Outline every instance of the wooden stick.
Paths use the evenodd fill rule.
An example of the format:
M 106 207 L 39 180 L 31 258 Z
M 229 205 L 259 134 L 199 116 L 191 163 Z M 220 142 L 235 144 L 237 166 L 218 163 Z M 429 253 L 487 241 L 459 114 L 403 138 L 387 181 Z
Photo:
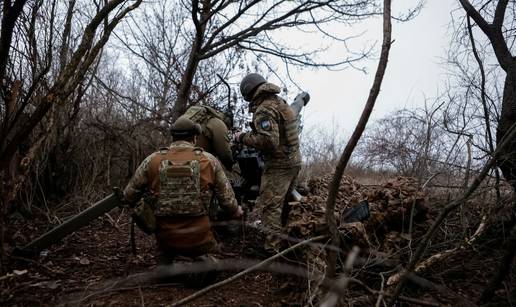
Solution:
M 392 43 L 391 40 L 391 0 L 384 0 L 383 13 L 383 39 L 380 58 L 371 90 L 358 123 L 340 158 L 337 165 L 331 182 L 328 188 L 328 197 L 326 203 L 326 211 L 325 215 L 326 221 L 333 245 L 339 247 L 341 242 L 337 227 L 335 215 L 335 204 L 340 184 L 345 170 L 353 152 L 364 131 L 373 109 L 380 90 L 383 78 L 387 65 L 390 47 Z M 327 258 L 327 275 L 331 278 L 335 275 L 337 259 L 337 252 L 329 251 Z
M 328 236 L 324 235 L 311 238 L 296 244 L 255 265 L 229 278 L 217 283 L 211 285 L 170 305 L 171 307 L 180 306 L 197 298 L 213 290 L 230 283 L 238 279 L 251 272 L 269 264 L 278 258 L 300 247 L 308 244 L 312 242 L 327 238 Z
M 357 279 L 353 278 L 350 278 L 350 282 L 357 284 L 361 286 L 368 292 L 373 295 L 381 295 L 389 297 L 392 296 L 390 293 L 375 290 L 369 287 L 361 281 Z M 430 302 L 404 296 L 399 296 L 398 298 L 399 300 L 419 305 L 424 306 L 441 306 L 441 304 Z
M 331 292 L 320 305 L 322 307 L 333 307 L 337 305 L 341 296 L 346 289 L 350 281 L 350 274 L 354 263 L 359 253 L 360 249 L 355 245 L 350 253 L 349 253 L 345 263 L 344 271 L 341 278 L 336 282 L 332 288 Z

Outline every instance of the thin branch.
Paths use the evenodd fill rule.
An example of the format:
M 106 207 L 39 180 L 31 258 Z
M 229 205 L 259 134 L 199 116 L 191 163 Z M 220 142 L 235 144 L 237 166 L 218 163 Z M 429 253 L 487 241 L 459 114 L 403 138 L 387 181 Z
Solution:
M 478 24 L 481 29 L 489 39 L 493 47 L 495 54 L 500 65 L 503 69 L 507 72 L 512 62 L 512 56 L 510 52 L 504 39 L 503 34 L 501 30 L 502 24 L 494 24 L 490 25 L 471 4 L 468 0 L 459 0 L 464 9 L 469 16 Z M 496 8 L 498 21 L 503 20 L 503 16 L 500 15 L 505 12 L 505 8 L 507 5 L 507 0 L 501 0 Z M 503 7 L 504 1 L 505 3 L 505 7 Z
M 343 273 L 339 280 L 335 283 L 331 292 L 326 298 L 320 305 L 322 307 L 333 307 L 337 305 L 339 301 L 339 299 L 343 296 L 343 292 L 346 290 L 351 279 L 350 274 L 354 263 L 359 253 L 360 249 L 355 245 L 352 250 L 348 255 L 345 264 Z
M 199 291 L 176 302 L 170 306 L 173 307 L 183 305 L 211 291 L 221 287 L 234 281 L 253 271 L 254 271 L 269 264 L 275 260 L 296 249 L 309 243 L 327 238 L 327 236 L 316 236 L 318 237 L 311 238 L 296 244 L 269 258 L 239 273 L 229 278 L 215 284 L 209 286 Z
M 487 176 L 491 169 L 496 165 L 496 161 L 511 142 L 516 136 L 516 124 L 515 122 L 503 138 L 496 150 L 493 156 L 486 164 L 479 175 L 475 179 L 467 191 L 459 198 L 449 203 L 442 211 L 430 228 L 426 233 L 416 249 L 414 256 L 405 269 L 401 276 L 398 284 L 392 295 L 392 297 L 387 306 L 393 306 L 397 298 L 401 293 L 404 287 L 410 273 L 413 272 L 415 267 L 422 257 L 428 245 L 434 234 L 444 220 L 450 213 L 463 204 L 469 199 Z
M 328 198 L 326 204 L 326 220 L 334 246 L 340 246 L 340 237 L 338 233 L 335 217 L 335 203 L 339 186 L 345 169 L 354 150 L 366 126 L 373 109 L 380 90 L 383 78 L 387 65 L 391 41 L 391 33 L 392 29 L 391 22 L 391 0 L 384 0 L 383 25 L 383 40 L 380 58 L 372 87 L 363 111 L 355 129 L 340 158 L 331 183 L 330 184 Z M 328 276 L 332 277 L 335 273 L 337 256 L 336 252 L 328 252 Z

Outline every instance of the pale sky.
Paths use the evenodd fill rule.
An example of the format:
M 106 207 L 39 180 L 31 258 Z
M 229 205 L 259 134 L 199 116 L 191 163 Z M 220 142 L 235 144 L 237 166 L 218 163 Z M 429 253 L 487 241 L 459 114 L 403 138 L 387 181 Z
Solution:
M 450 13 L 457 5 L 455 1 L 449 0 L 428 0 L 421 13 L 415 19 L 404 23 L 393 21 L 392 37 L 395 41 L 391 48 L 388 65 L 379 96 L 371 119 L 378 119 L 393 111 L 406 107 L 411 108 L 424 105 L 424 98 L 430 99 L 437 96 L 439 87 L 443 85 L 446 78 L 443 62 L 449 42 L 449 36 L 448 25 L 451 19 Z M 350 135 L 357 122 L 369 93 L 378 60 L 374 58 L 363 62 L 359 65 L 367 68 L 368 74 L 352 69 L 341 71 L 313 70 L 291 71 L 291 75 L 296 82 L 311 95 L 311 100 L 303 115 L 305 129 L 318 125 L 328 129 L 337 124 L 339 128 L 346 135 Z M 352 28 L 357 34 L 363 29 L 368 32 L 360 39 L 362 43 L 378 41 L 376 48 L 378 55 L 381 44 L 381 18 L 379 17 Z M 289 95 L 295 96 L 296 88 Z M 394 1 L 394 5 L 398 2 L 404 0 Z M 349 31 L 343 27 L 343 31 Z

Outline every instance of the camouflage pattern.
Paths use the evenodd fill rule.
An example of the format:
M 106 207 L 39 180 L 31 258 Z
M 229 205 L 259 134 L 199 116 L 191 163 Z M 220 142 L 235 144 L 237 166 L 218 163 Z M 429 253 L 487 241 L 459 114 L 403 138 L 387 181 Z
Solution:
M 149 179 L 147 175 L 149 167 L 151 160 L 153 160 L 155 156 L 159 154 L 159 151 L 152 154 L 145 158 L 136 170 L 133 176 L 130 180 L 123 193 L 125 201 L 130 204 L 135 204 L 142 198 L 144 194 L 148 189 L 149 183 Z
M 202 148 L 206 151 L 216 156 L 222 163 L 226 169 L 230 169 L 234 163 L 233 157 L 230 145 L 229 131 L 227 126 L 224 121 L 224 114 L 208 106 L 192 106 L 181 116 L 189 119 L 201 125 L 202 129 L 202 134 L 198 136 L 196 145 Z
M 206 208 L 214 195 L 223 209 L 229 212 L 234 212 L 237 208 L 237 202 L 230 184 L 224 172 L 224 169 L 218 160 L 212 154 L 203 151 L 200 159 L 201 201 Z M 143 195 L 146 190 L 155 196 L 159 194 L 159 180 L 157 174 L 149 174 L 151 163 L 157 156 L 162 155 L 170 149 L 193 150 L 195 147 L 191 143 L 184 141 L 178 141 L 173 143 L 169 148 L 155 152 L 147 157 L 140 165 L 124 190 L 124 199 L 130 203 L 136 203 Z
M 195 216 L 206 215 L 207 212 L 201 201 L 200 184 L 200 164 L 198 160 L 194 160 L 183 163 L 178 163 L 168 160 L 162 160 L 159 168 L 160 186 L 160 195 L 157 201 L 155 212 L 155 216 Z M 199 159 L 200 152 L 195 156 Z
M 133 222 L 144 232 L 149 235 L 155 233 L 156 229 L 156 218 L 154 214 L 155 200 L 151 200 L 148 198 L 142 198 L 138 203 L 134 209 L 131 215 Z
M 225 171 L 218 159 L 210 153 L 204 152 L 203 154 L 209 159 L 214 167 L 214 176 L 215 178 L 214 183 L 209 187 L 212 189 L 205 190 L 201 195 L 202 200 L 207 208 L 212 200 L 215 195 L 220 208 L 229 215 L 233 215 L 233 213 L 238 209 L 238 204 L 233 191 L 232 187 L 225 173 Z
M 237 210 L 238 206 L 232 189 L 220 163 L 215 157 L 190 143 L 185 141 L 176 141 L 169 147 L 156 152 L 147 157 L 140 165 L 124 191 L 124 197 L 127 202 L 134 203 L 140 199 L 146 192 L 159 201 L 166 202 L 161 195 L 161 189 L 166 188 L 164 193 L 170 197 L 178 197 L 172 193 L 172 187 L 167 187 L 166 184 L 174 185 L 178 182 L 165 183 L 165 187 L 160 183 L 164 172 L 159 171 L 163 161 L 169 160 L 186 167 L 182 169 L 176 169 L 172 172 L 190 175 L 190 178 L 196 178 L 189 172 L 196 173 L 194 164 L 187 167 L 185 162 L 196 160 L 199 166 L 200 200 L 203 208 L 208 208 L 210 202 L 215 196 L 220 207 L 231 215 Z M 215 246 L 216 242 L 212 233 L 209 218 L 206 211 L 204 215 L 194 216 L 188 216 L 180 215 L 166 216 L 158 211 L 156 218 L 157 229 L 155 234 L 160 250 L 167 255 L 179 254 L 187 255 L 189 251 L 205 246 Z M 189 201 L 195 197 L 191 196 L 184 197 L 185 201 Z M 184 190 L 191 192 L 191 187 Z M 197 183 L 189 184 L 196 187 Z M 198 155 L 198 161 L 194 158 Z M 191 206 L 192 202 L 187 204 Z
M 261 150 L 264 156 L 265 168 L 261 178 L 260 194 L 256 206 L 262 210 L 262 222 L 267 233 L 265 243 L 265 249 L 273 252 L 280 250 L 282 227 L 281 218 L 287 195 L 291 192 L 294 187 L 301 165 L 301 157 L 299 145 L 298 125 L 295 114 L 285 101 L 276 95 L 281 91 L 279 87 L 270 83 L 264 83 L 257 88 L 250 104 L 250 110 L 253 114 L 253 131 L 243 135 L 241 139 L 244 144 Z
M 262 211 L 262 223 L 265 229 L 266 234 L 265 249 L 273 252 L 280 251 L 282 239 L 279 235 L 283 233 L 281 220 L 282 212 L 287 201 L 287 197 L 294 187 L 300 168 L 300 166 L 288 169 L 280 168 L 266 168 L 261 178 L 260 194 L 257 200 L 256 207 Z
M 276 95 L 280 92 L 280 87 L 270 83 L 266 83 L 259 86 L 254 95 L 250 106 L 250 110 L 253 114 L 253 128 L 252 132 L 244 134 L 241 139 L 244 144 L 261 150 L 264 155 L 266 167 L 281 168 L 289 168 L 301 165 L 301 157 L 299 145 L 298 125 L 295 114 L 285 101 Z

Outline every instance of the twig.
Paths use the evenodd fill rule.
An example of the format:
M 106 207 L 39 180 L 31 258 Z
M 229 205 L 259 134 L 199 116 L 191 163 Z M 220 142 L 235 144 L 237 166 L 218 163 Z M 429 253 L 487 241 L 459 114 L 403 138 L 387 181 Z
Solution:
M 404 296 L 399 296 L 398 298 L 399 300 L 423 306 L 431 306 L 436 307 L 441 306 L 441 304 L 429 302 L 417 299 Z M 353 278 L 350 278 L 350 282 L 357 284 L 361 286 L 372 295 L 382 295 L 390 297 L 392 295 L 391 294 L 380 291 L 375 290 L 371 288 L 366 285 L 361 281 Z
M 117 222 L 113 219 L 109 213 L 105 213 L 105 215 L 108 219 L 109 222 L 117 231 L 122 232 L 122 231 L 117 224 Z
M 381 281 L 380 294 L 378 296 L 377 301 L 375 307 L 380 307 L 383 300 L 384 294 L 384 289 L 385 279 L 382 272 L 381 274 L 380 272 Z
M 412 242 L 413 225 L 413 221 L 415 213 L 416 198 L 414 198 L 411 208 L 409 224 L 409 232 L 408 232 L 410 239 L 410 246 Z M 432 174 L 424 183 L 421 187 L 421 190 L 424 191 L 430 182 L 438 175 L 439 175 L 439 172 L 435 172 L 437 173 Z
M 321 303 L 320 307 L 332 307 L 337 305 L 342 294 L 346 290 L 350 280 L 351 279 L 350 274 L 354 263 L 359 253 L 360 249 L 356 246 L 354 246 L 350 253 L 349 253 L 345 263 L 344 271 L 341 278 L 338 280 L 332 288 L 332 293 L 328 294 L 325 300 Z
M 141 288 L 142 287 L 138 287 L 138 291 L 140 296 L 141 302 L 141 306 L 144 307 L 145 305 L 143 294 Z
M 464 297 L 452 291 L 445 286 L 436 284 L 431 281 L 413 273 L 409 274 L 409 280 L 414 284 L 421 288 L 426 289 L 437 291 L 441 293 L 441 296 L 449 297 L 454 300 L 457 305 L 464 306 L 469 306 L 473 307 L 478 306 Z
M 442 261 L 450 256 L 456 252 L 460 250 L 464 250 L 468 246 L 472 244 L 483 232 L 485 228 L 487 217 L 483 216 L 481 222 L 473 235 L 469 239 L 459 246 L 433 255 L 428 258 L 420 263 L 414 270 L 415 273 L 420 273 L 426 270 L 435 263 L 439 261 Z M 395 284 L 399 282 L 402 273 L 398 272 L 388 278 L 387 285 L 390 286 Z
M 413 259 L 411 259 L 404 272 L 401 276 L 398 284 L 387 306 L 393 306 L 398 296 L 400 295 L 406 281 L 410 272 L 412 272 L 426 250 L 428 244 L 431 239 L 439 227 L 448 215 L 457 208 L 466 202 L 473 194 L 491 170 L 496 164 L 497 160 L 505 149 L 512 141 L 516 135 L 516 123 L 511 126 L 511 127 L 501 141 L 500 144 L 495 151 L 493 155 L 486 164 L 479 175 L 475 179 L 467 191 L 458 199 L 451 201 L 442 211 L 425 235 L 419 244 Z
M 27 258 L 19 256 L 12 256 L 11 254 L 10 258 L 14 260 L 18 260 L 22 261 L 27 262 L 40 267 L 44 269 L 49 273 L 58 276 L 63 276 L 68 275 L 63 272 L 59 271 L 57 271 L 37 261 Z
M 327 235 L 319 236 L 300 242 L 296 244 L 253 266 L 229 278 L 222 281 L 209 286 L 170 305 L 171 307 L 178 306 L 182 305 L 195 299 L 209 292 L 222 286 L 230 283 L 255 270 L 267 265 L 273 261 L 290 252 L 302 246 L 312 242 L 327 238 Z
M 139 285 L 133 286 L 121 287 L 115 288 L 116 284 L 112 285 L 112 288 L 103 289 L 99 291 L 91 293 L 88 295 L 84 296 L 77 300 L 64 302 L 58 306 L 81 305 L 81 303 L 93 297 L 104 294 L 114 292 L 126 291 L 137 290 L 143 288 L 160 288 L 164 287 L 177 286 L 179 283 L 163 283 L 159 284 Z M 67 292 L 71 292 L 85 290 L 81 288 L 74 288 L 66 291 Z

